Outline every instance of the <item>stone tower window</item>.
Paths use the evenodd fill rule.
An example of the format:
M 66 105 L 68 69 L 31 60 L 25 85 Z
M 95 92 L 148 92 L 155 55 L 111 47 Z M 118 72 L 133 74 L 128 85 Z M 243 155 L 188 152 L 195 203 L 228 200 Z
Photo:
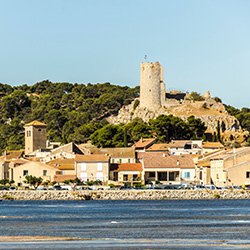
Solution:
M 29 129 L 27 132 L 27 137 L 30 137 L 31 135 L 31 131 Z

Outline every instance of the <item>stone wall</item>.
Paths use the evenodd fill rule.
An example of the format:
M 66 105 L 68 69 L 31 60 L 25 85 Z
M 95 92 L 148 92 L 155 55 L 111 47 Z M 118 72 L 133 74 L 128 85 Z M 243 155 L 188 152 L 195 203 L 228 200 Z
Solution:
M 0 191 L 0 199 L 29 200 L 91 200 L 89 199 L 98 200 L 174 200 L 208 199 L 250 199 L 250 190 L 103 190 L 91 191 L 85 190 L 87 191 Z

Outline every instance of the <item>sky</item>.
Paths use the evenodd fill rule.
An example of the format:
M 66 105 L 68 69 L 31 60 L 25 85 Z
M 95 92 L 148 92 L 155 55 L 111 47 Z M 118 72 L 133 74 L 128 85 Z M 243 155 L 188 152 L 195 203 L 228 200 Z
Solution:
M 237 107 L 250 107 L 250 0 L 118 0 L 0 0 L 0 82 L 13 85 L 32 84 L 46 79 L 56 82 L 87 83 L 97 83 L 108 82 L 119 85 L 125 85 L 133 87 L 139 85 L 140 78 L 139 71 L 145 55 L 147 55 L 147 61 L 158 61 L 164 66 L 166 88 L 170 90 L 195 91 L 202 94 L 209 90 L 212 96 L 220 97 L 224 103 Z

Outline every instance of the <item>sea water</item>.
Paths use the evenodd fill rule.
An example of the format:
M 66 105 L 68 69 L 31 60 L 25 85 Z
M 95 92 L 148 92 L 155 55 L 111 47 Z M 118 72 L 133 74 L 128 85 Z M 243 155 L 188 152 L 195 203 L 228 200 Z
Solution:
M 0 201 L 0 236 L 50 236 L 79 238 L 75 241 L 27 242 L 0 242 L 0 249 L 106 249 L 250 249 L 250 200 L 173 200 L 151 201 L 93 201 Z

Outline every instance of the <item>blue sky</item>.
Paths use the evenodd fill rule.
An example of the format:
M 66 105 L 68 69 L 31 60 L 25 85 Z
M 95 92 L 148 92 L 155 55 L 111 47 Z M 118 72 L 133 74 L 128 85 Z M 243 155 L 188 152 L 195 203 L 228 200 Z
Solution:
M 85 83 L 110 82 L 114 84 L 133 86 L 139 85 L 139 66 L 146 54 L 149 61 L 159 61 L 165 68 L 165 80 L 167 89 L 178 89 L 186 91 L 196 91 L 200 93 L 210 90 L 213 96 L 219 96 L 224 103 L 239 107 L 250 107 L 250 0 L 244 0 L 149 0 L 21 0 L 0 0 L 0 82 L 14 85 L 18 85 L 26 83 L 30 85 L 45 79 L 57 82 L 65 81 L 75 83 Z

